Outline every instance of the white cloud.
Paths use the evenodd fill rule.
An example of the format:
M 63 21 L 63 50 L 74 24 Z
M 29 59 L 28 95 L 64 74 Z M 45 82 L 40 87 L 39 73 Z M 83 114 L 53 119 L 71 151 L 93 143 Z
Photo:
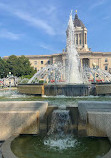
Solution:
M 52 5 L 48 6 L 42 7 L 38 9 L 38 12 L 49 15 L 53 14 L 56 10 L 56 7 Z
M 97 0 L 96 3 L 92 4 L 89 8 L 89 10 L 92 10 L 99 6 L 100 6 L 106 3 L 108 1 L 106 0 Z
M 44 30 L 47 34 L 51 35 L 55 35 L 55 32 L 52 26 L 48 24 L 48 22 L 43 19 L 38 18 L 37 16 L 35 17 L 30 14 L 26 12 L 20 11 L 22 10 L 15 9 L 9 6 L 4 4 L 5 3 L 0 3 L 0 8 L 5 10 L 6 11 L 7 11 L 14 15 L 15 16 L 16 16 L 21 19 L 27 22 L 28 24 L 40 29 Z M 54 8 L 50 8 L 50 9 L 48 12 L 49 14 L 49 11 L 50 11 L 51 13 Z
M 14 13 L 17 17 L 21 18 L 21 19 L 26 21 L 31 25 L 38 28 L 43 28 L 41 29 L 45 30 L 45 32 L 51 35 L 55 35 L 55 31 L 54 30 L 51 26 L 47 24 L 48 23 L 43 20 L 38 18 L 36 18 L 26 13 L 24 13 L 20 11 L 15 11 Z
M 60 50 L 55 49 L 50 45 L 48 45 L 44 43 L 40 43 L 40 45 L 39 46 L 44 49 L 52 52 L 53 53 L 60 53 L 62 51 Z
M 107 20 L 110 19 L 110 16 L 107 16 L 103 17 L 103 20 Z
M 12 40 L 19 40 L 21 36 L 21 34 L 16 34 L 12 32 L 7 31 L 6 29 L 2 29 L 0 32 L 0 38 L 4 38 Z

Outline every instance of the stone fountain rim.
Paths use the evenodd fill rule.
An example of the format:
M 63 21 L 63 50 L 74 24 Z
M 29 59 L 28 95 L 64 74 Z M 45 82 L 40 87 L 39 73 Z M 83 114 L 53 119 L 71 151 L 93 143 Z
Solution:
M 14 135 L 10 137 L 6 140 L 5 141 L 3 144 L 1 148 L 2 156 L 4 158 L 17 158 L 19 157 L 15 156 L 11 149 L 11 144 L 13 140 L 19 136 L 20 135 Z
M 20 135 L 14 135 L 12 136 L 6 140 L 3 144 L 1 148 L 2 156 L 2 158 L 20 158 L 16 156 L 15 156 L 11 149 L 11 144 L 13 140 L 19 136 Z M 109 153 L 107 153 L 101 158 L 110 158 L 111 156 L 111 147 L 109 151 L 107 152 Z

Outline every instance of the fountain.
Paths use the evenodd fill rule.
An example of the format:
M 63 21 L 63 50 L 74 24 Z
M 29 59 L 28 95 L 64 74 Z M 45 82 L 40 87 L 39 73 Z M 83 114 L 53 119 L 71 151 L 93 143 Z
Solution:
M 28 84 L 19 84 L 18 86 L 18 90 L 20 93 L 29 94 L 43 95 L 50 96 L 62 95 L 69 96 L 83 96 L 92 94 L 94 88 L 95 87 L 89 84 L 82 84 L 86 82 L 86 80 L 87 79 L 83 78 L 82 71 L 80 67 L 80 64 L 78 52 L 76 50 L 74 43 L 74 27 L 72 18 L 72 14 L 71 12 L 68 24 L 67 35 L 68 35 L 67 42 L 67 53 L 68 51 L 67 57 L 67 61 L 66 66 L 62 66 L 64 65 L 61 63 L 55 63 L 46 67 L 45 67 L 36 73 L 28 82 Z M 41 84 L 38 82 L 42 79 L 42 81 L 44 81 L 45 82 Z M 34 88 L 35 86 L 35 90 Z
M 67 44 L 66 48 L 67 52 L 66 59 L 66 63 L 64 67 L 62 63 L 58 62 L 51 65 L 49 65 L 40 70 L 36 73 L 34 75 L 28 82 L 27 84 L 19 84 L 18 87 L 18 91 L 23 94 L 31 94 L 38 95 L 55 96 L 60 95 L 71 96 L 81 96 L 96 95 L 96 86 L 94 83 L 92 86 L 92 81 L 93 83 L 100 82 L 110 82 L 111 80 L 111 74 L 110 74 L 106 71 L 101 70 L 95 66 L 92 68 L 87 67 L 81 68 L 79 55 L 75 47 L 74 39 L 74 26 L 72 18 L 72 11 L 69 18 L 69 19 L 67 31 Z
M 93 137 L 93 138 L 86 137 L 86 132 L 88 130 L 89 136 L 93 134 L 98 134 L 96 128 L 93 128 L 93 131 L 91 131 L 92 127 L 88 124 L 88 128 L 87 126 L 88 120 L 88 114 L 84 112 L 83 106 L 82 104 L 80 110 L 81 108 L 80 115 L 83 110 L 84 116 L 87 121 L 82 120 L 83 122 L 79 122 L 79 118 L 78 113 L 79 113 L 77 105 L 74 105 L 74 102 L 77 98 L 77 97 L 69 98 L 65 97 L 57 98 L 53 98 L 54 102 L 49 102 L 50 104 L 46 102 L 39 102 L 34 100 L 41 100 L 51 101 L 50 97 L 41 98 L 36 96 L 37 97 L 31 96 L 25 96 L 25 98 L 18 98 L 18 101 L 12 101 L 13 97 L 7 98 L 11 100 L 7 102 L 0 101 L 0 126 L 1 140 L 4 133 L 4 137 L 9 137 L 10 131 L 12 136 L 14 134 L 26 134 L 24 135 L 20 135 L 15 138 L 15 136 L 8 139 L 4 144 L 2 148 L 2 153 L 4 158 L 11 158 L 15 157 L 19 158 L 23 157 L 24 158 L 38 158 L 42 157 L 47 158 L 57 158 L 55 157 L 62 158 L 60 157 L 66 158 L 70 157 L 71 158 L 96 158 L 103 157 L 110 149 L 110 141 L 106 138 L 97 138 Z M 97 112 L 97 116 L 93 117 L 97 120 L 96 121 L 92 120 L 97 124 L 101 124 L 102 127 L 102 120 L 101 123 L 97 121 L 98 117 L 98 113 Z M 78 137 L 84 130 L 85 134 L 81 134 L 86 138 Z M 88 103 L 88 110 L 92 108 L 91 103 Z M 83 97 L 85 100 L 89 98 L 91 101 L 91 97 Z M 39 117 L 39 113 L 43 115 L 43 118 Z M 5 116 L 4 124 L 1 123 Z M 91 112 L 90 117 L 90 122 L 92 121 Z M 78 96 L 78 100 L 83 99 Z M 45 111 L 44 109 L 45 104 L 49 105 L 45 107 Z M 99 114 L 100 118 L 102 117 L 100 112 Z M 58 102 L 58 106 L 54 104 Z M 65 107 L 60 105 L 65 104 Z M 26 135 L 28 134 L 35 134 L 33 135 Z M 33 102 L 29 100 L 33 99 Z M 23 99 L 25 101 L 19 101 Z M 97 103 L 95 103 L 97 109 Z M 107 108 L 109 110 L 109 104 Z M 95 110 L 95 106 L 94 108 L 93 113 Z M 75 129 L 77 132 L 74 131 L 74 127 Z M 84 129 L 86 127 L 89 129 Z M 9 156 L 9 152 L 10 154 L 12 156 Z M 95 100 L 95 96 L 93 99 Z M 84 123 L 86 123 L 85 125 L 84 127 Z M 110 117 L 107 118 L 110 119 Z M 98 108 L 97 111 L 98 112 Z
M 19 158 L 23 157 L 26 158 L 41 158 L 39 157 L 48 158 L 69 158 L 67 157 L 74 158 L 98 158 L 103 156 L 108 152 L 110 148 L 110 144 L 108 140 L 104 138 L 105 139 L 93 138 L 79 138 L 73 135 L 72 128 L 71 130 L 72 126 L 70 115 L 70 111 L 69 110 L 65 110 L 57 109 L 52 112 L 52 115 L 51 126 L 47 134 L 48 135 L 26 136 L 20 136 L 13 140 L 11 144 L 11 148 L 14 154 Z M 99 149 L 98 147 L 99 145 Z
M 58 63 L 58 62 L 54 64 L 50 65 L 46 67 L 41 70 L 40 70 L 27 82 L 29 83 L 33 83 L 36 79 L 36 82 L 40 80 L 41 79 L 45 79 L 43 80 L 49 82 L 53 80 L 56 83 L 54 84 L 61 83 L 61 81 L 64 81 L 64 83 L 71 84 L 83 84 L 84 81 L 82 76 L 82 72 L 80 70 L 80 64 L 79 55 L 75 47 L 74 40 L 74 26 L 72 18 L 72 11 L 69 18 L 67 33 L 67 62 L 66 66 L 63 66 L 62 63 Z M 65 72 L 64 70 L 65 68 Z
M 9 158 L 9 155 L 7 157 L 5 154 L 7 144 L 9 143 L 8 150 L 10 145 L 11 147 L 9 153 L 13 153 L 10 158 L 17 156 L 19 158 L 23 157 L 26 158 L 53 158 L 69 158 L 98 158 L 102 157 L 110 150 L 110 141 L 106 138 L 103 139 L 99 138 L 80 138 L 77 136 L 98 136 L 103 136 L 104 138 L 104 131 L 100 132 L 105 119 L 101 121 L 102 111 L 104 108 L 104 104 L 101 111 L 101 107 L 97 108 L 96 102 L 96 109 L 92 102 L 86 107 L 84 104 L 80 106 L 74 105 L 74 101 L 78 98 L 67 98 L 68 102 L 64 101 L 65 105 L 65 108 L 59 106 L 63 103 L 63 97 L 57 106 L 52 106 L 52 101 L 49 107 L 47 102 L 40 102 L 34 101 L 42 98 L 33 97 L 33 102 L 29 102 L 31 98 L 26 97 L 27 102 L 22 101 L 20 102 L 13 101 L 8 103 L 4 102 L 0 102 L 0 111 L 1 109 L 0 117 L 2 122 L 6 113 L 8 113 L 6 118 L 9 130 L 4 130 L 8 127 L 0 122 L 0 130 L 9 131 L 5 133 L 0 137 L 6 139 L 8 136 L 13 134 L 13 132 L 19 134 L 35 134 L 31 135 L 19 136 L 15 138 L 9 138 L 8 142 L 4 143 L 2 149 L 4 158 Z M 87 83 L 89 74 L 93 76 L 94 81 L 96 81 L 95 76 L 99 73 L 98 78 L 104 76 L 110 81 L 110 75 L 96 68 L 92 69 L 88 68 L 81 69 L 80 66 L 79 56 L 75 48 L 74 41 L 74 28 L 72 18 L 72 12 L 69 19 L 67 34 L 68 35 L 67 42 L 67 63 L 65 68 L 61 63 L 57 63 L 48 66 L 37 72 L 28 82 L 28 84 L 22 84 L 18 86 L 18 91 L 27 94 L 44 94 L 48 96 L 52 95 L 75 96 L 81 96 L 90 95 L 92 91 L 95 87 Z M 96 125 L 101 125 L 100 130 L 90 125 Z M 38 84 L 41 79 L 49 83 Z M 45 97 L 45 100 L 44 98 L 41 99 L 48 101 L 52 98 Z M 111 134 L 107 135 L 107 129 L 105 132 L 105 136 L 109 138 Z M 110 106 L 108 102 L 107 112 L 109 112 Z M 54 99 L 57 104 L 59 99 L 55 97 Z M 108 117 L 107 120 L 111 123 L 110 118 Z M 98 112 L 100 112 L 99 115 L 99 123 L 98 120 Z M 109 116 L 110 113 L 107 114 L 103 117 Z M 91 117 L 93 113 L 95 117 Z M 83 115 L 83 118 L 78 118 Z M 77 97 L 80 99 L 82 97 Z M 87 98 L 83 98 L 83 99 L 89 99 Z M 90 109 L 90 104 L 92 105 Z

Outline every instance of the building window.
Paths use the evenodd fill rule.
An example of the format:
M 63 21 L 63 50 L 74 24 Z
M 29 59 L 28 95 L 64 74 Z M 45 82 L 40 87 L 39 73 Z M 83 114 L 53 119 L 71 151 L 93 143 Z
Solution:
M 48 64 L 50 64 L 50 61 L 48 61 Z
M 41 61 L 41 64 L 43 64 L 43 61 Z
M 37 68 L 35 67 L 36 72 L 37 70 Z
M 108 66 L 106 64 L 105 66 L 105 70 L 108 70 Z
M 108 59 L 106 57 L 105 62 L 108 62 Z
M 90 60 L 87 58 L 83 58 L 82 61 L 83 68 L 89 67 L 90 63 Z
M 37 65 L 37 61 L 34 61 L 34 64 Z

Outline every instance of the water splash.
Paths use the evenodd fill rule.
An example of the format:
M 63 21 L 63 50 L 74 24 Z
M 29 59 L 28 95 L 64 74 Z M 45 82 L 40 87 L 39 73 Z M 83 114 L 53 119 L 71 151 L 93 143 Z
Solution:
M 76 142 L 76 138 L 75 140 L 72 135 L 71 124 L 72 126 L 70 117 L 69 112 L 69 110 L 54 110 L 52 114 L 51 127 L 47 135 L 49 136 L 44 140 L 44 145 L 46 145 L 50 147 L 51 148 L 60 149 L 58 150 L 63 150 L 69 148 L 74 147 Z
M 64 68 L 64 66 L 59 62 L 51 65 L 49 65 L 43 68 L 36 73 L 34 75 L 28 82 L 29 83 L 36 83 L 34 82 L 38 83 L 39 81 L 39 80 L 43 79 L 45 83 L 46 82 L 49 82 L 54 81 L 55 83 L 59 82 L 63 80 L 64 72 L 63 74 L 64 70 L 63 72 Z
M 26 94 L 19 94 L 17 90 L 13 90 L 9 89 L 7 90 L 1 90 L 0 93 L 0 97 L 9 98 L 23 98 L 30 97 L 25 95 Z
M 74 148 L 72 147 L 76 146 L 77 140 L 75 139 L 72 138 L 74 137 L 66 137 L 65 139 L 65 137 L 61 139 L 55 139 L 55 140 L 51 138 L 48 138 L 48 139 L 44 141 L 44 145 L 46 145 L 53 149 L 60 150 L 64 150 L 68 148 Z

